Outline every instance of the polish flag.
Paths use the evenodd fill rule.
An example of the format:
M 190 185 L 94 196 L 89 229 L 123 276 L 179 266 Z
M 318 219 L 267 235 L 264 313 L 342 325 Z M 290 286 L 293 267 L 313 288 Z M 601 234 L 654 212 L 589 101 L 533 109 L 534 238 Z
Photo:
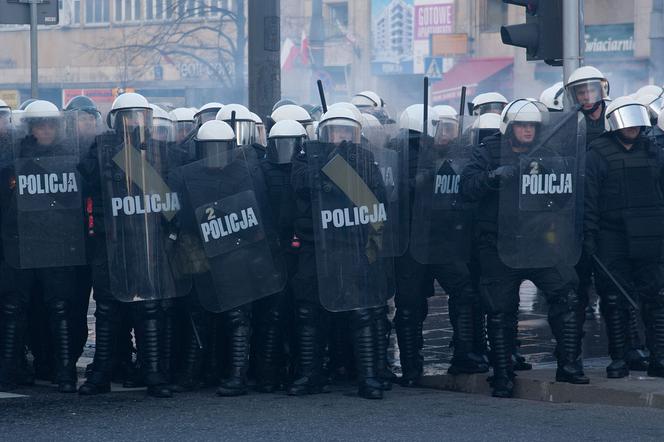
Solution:
M 286 38 L 283 42 L 280 55 L 281 69 L 285 71 L 292 69 L 297 58 L 299 53 L 298 49 L 290 38 Z
M 301 37 L 300 50 L 300 59 L 303 66 L 309 65 L 310 50 L 309 41 L 306 33 L 303 29 Z

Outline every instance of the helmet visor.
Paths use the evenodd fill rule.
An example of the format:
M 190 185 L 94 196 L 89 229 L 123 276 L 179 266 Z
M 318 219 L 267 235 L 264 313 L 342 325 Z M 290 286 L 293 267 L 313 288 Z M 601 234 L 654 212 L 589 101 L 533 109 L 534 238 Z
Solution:
M 236 145 L 234 141 L 196 141 L 196 155 L 197 159 L 202 160 L 207 167 L 222 168 L 231 163 L 236 155 Z
M 175 123 L 175 140 L 178 142 L 182 142 L 195 130 L 196 126 L 193 121 L 179 121 Z
M 11 116 L 12 114 L 11 109 L 7 108 L 0 108 L 0 132 L 5 132 L 9 130 L 11 122 Z
M 359 123 L 348 119 L 332 119 L 321 123 L 320 124 L 318 130 L 318 139 L 323 142 L 337 144 L 344 142 L 359 144 L 361 140 L 361 127 Z
M 235 122 L 235 130 L 237 145 L 242 146 L 250 145 L 254 143 L 256 135 L 255 123 L 254 121 L 240 120 Z
M 155 140 L 165 142 L 172 142 L 175 140 L 174 125 L 172 121 L 167 119 L 159 118 L 153 118 L 153 131 L 152 135 Z
M 216 115 L 219 110 L 218 108 L 209 108 L 199 113 L 196 118 L 198 125 L 199 126 L 200 126 L 206 122 L 216 119 Z
M 256 124 L 255 128 L 256 128 L 255 138 L 256 142 L 262 146 L 267 146 L 267 136 L 266 129 L 264 124 Z
M 291 163 L 293 155 L 301 151 L 302 150 L 303 138 L 301 137 L 284 137 L 282 138 L 271 138 L 268 142 L 266 158 L 269 162 L 277 164 L 284 164 Z
M 489 113 L 494 113 L 500 115 L 507 104 L 504 103 L 496 102 L 491 103 L 487 103 L 475 106 L 473 110 L 473 115 L 477 116 Z
M 436 130 L 434 138 L 435 144 L 442 145 L 446 145 L 448 144 L 458 137 L 459 129 L 459 125 L 457 121 L 449 119 L 442 119 L 437 122 L 436 126 Z
M 585 109 L 591 109 L 597 103 L 607 98 L 608 98 L 608 81 L 603 79 L 591 79 L 576 82 L 569 85 L 568 88 L 568 96 L 572 103 L 580 106 Z
M 628 105 L 617 109 L 607 116 L 608 123 L 611 131 L 615 131 L 627 128 L 644 126 L 649 127 L 651 126 L 648 113 L 645 107 L 641 105 Z

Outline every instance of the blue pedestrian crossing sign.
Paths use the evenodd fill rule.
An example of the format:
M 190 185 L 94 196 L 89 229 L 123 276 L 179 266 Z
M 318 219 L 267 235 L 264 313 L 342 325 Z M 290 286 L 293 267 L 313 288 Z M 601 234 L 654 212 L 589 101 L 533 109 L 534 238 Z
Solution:
M 443 57 L 424 57 L 424 75 L 431 79 L 435 79 L 440 80 L 443 76 Z

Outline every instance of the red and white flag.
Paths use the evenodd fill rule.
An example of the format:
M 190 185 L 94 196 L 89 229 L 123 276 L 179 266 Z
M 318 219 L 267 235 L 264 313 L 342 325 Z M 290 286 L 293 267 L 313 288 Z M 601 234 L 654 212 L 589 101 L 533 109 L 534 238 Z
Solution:
M 299 53 L 298 49 L 294 43 L 290 38 L 284 40 L 282 45 L 280 57 L 281 67 L 281 71 L 287 71 L 293 68 L 295 61 L 298 57 Z
M 310 61 L 310 51 L 309 40 L 307 36 L 306 31 L 302 31 L 300 46 L 300 60 L 303 66 L 308 66 Z

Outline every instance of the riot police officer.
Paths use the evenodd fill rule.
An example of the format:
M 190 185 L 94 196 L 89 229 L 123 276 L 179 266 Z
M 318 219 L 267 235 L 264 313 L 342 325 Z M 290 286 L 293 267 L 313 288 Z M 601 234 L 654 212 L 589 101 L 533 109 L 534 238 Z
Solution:
M 477 95 L 468 105 L 469 111 L 471 115 L 476 116 L 482 115 L 486 113 L 493 113 L 500 114 L 504 108 L 508 103 L 507 99 L 501 94 L 497 92 L 490 92 Z
M 86 158 L 102 128 L 101 115 L 94 101 L 88 97 L 81 95 L 71 99 L 65 107 L 65 112 L 71 114 L 69 121 L 76 125 L 76 132 L 70 134 L 70 136 L 78 135 L 81 158 Z M 92 285 L 90 266 L 86 265 L 77 267 L 77 298 L 72 304 L 72 337 L 74 350 L 77 358 L 81 356 L 88 338 L 88 332 L 87 317 Z M 94 219 L 92 215 L 92 198 L 86 198 L 84 202 L 85 219 L 88 235 L 94 234 Z M 84 189 L 88 187 L 85 183 Z
M 457 113 L 450 106 L 440 106 L 437 113 L 434 108 L 432 113 L 436 123 L 433 140 L 413 129 L 421 128 L 424 124 L 414 125 L 416 121 L 423 121 L 422 106 L 408 107 L 400 119 L 400 124 L 416 134 L 409 133 L 409 162 L 417 162 L 417 171 L 410 181 L 412 197 L 410 244 L 408 251 L 397 260 L 398 289 L 395 300 L 396 307 L 395 322 L 403 372 L 402 385 L 415 386 L 422 371 L 419 343 L 422 339 L 422 324 L 427 314 L 427 300 L 420 291 L 423 284 L 431 284 L 431 278 L 437 280 L 448 296 L 450 321 L 453 328 L 452 346 L 454 350 L 448 374 L 487 372 L 488 366 L 480 354 L 476 354 L 478 337 L 484 330 L 474 327 L 481 322 L 482 313 L 478 293 L 471 280 L 469 269 L 472 220 L 471 208 L 459 199 L 458 186 L 459 176 L 471 153 L 462 138 L 468 135 L 463 133 Z
M 565 88 L 563 82 L 559 82 L 546 89 L 541 93 L 540 98 L 540 102 L 544 103 L 550 112 L 556 112 L 563 111 L 564 107 Z
M 294 199 L 290 184 L 291 169 L 293 156 L 299 154 L 307 137 L 306 129 L 296 120 L 280 120 L 272 126 L 269 135 L 266 156 L 261 161 L 261 168 L 268 193 L 272 219 L 276 225 L 281 255 L 286 263 L 289 282 L 295 273 L 299 243 L 294 231 L 293 217 L 294 211 Z M 288 321 L 289 308 L 292 304 L 292 296 L 290 282 L 283 291 L 254 302 L 254 322 L 256 329 L 256 348 L 255 353 L 257 361 L 256 369 L 257 389 L 262 392 L 274 392 L 284 379 L 284 361 L 283 357 L 284 339 L 290 331 Z M 286 105 L 278 108 L 275 112 L 288 107 L 293 105 Z
M 587 160 L 584 229 L 584 248 L 589 256 L 595 255 L 614 277 L 622 283 L 630 296 L 640 298 L 647 336 L 646 343 L 650 351 L 648 375 L 664 377 L 664 308 L 661 246 L 663 237 L 664 201 L 662 190 L 664 159 L 661 149 L 652 145 L 642 132 L 651 125 L 647 109 L 637 101 L 629 97 L 620 97 L 607 106 L 606 117 L 609 132 L 593 141 Z M 628 347 L 629 316 L 626 312 L 631 309 L 606 272 L 598 265 L 595 269 L 596 284 L 601 301 L 601 310 L 606 322 L 611 362 L 606 370 L 608 378 L 620 378 L 629 375 L 630 366 L 626 358 Z
M 515 343 L 514 324 L 518 309 L 520 283 L 525 279 L 531 280 L 546 295 L 549 305 L 549 322 L 557 342 L 555 354 L 559 362 L 555 380 L 579 384 L 589 383 L 582 370 L 581 352 L 582 315 L 576 291 L 578 281 L 573 266 L 581 249 L 575 242 L 575 198 L 569 194 L 582 174 L 571 163 L 560 160 L 561 156 L 578 155 L 586 149 L 578 146 L 578 128 L 576 119 L 568 119 L 559 123 L 567 130 L 543 138 L 544 122 L 556 121 L 549 115 L 543 115 L 535 104 L 527 100 L 515 100 L 503 110 L 499 134 L 486 138 L 482 144 L 476 147 L 471 161 L 464 171 L 461 181 L 461 192 L 467 199 L 478 202 L 476 228 L 478 253 L 481 267 L 481 291 L 487 313 L 487 326 L 493 370 L 491 381 L 492 394 L 497 397 L 511 397 L 513 393 L 513 370 L 511 358 Z M 563 176 L 569 181 L 570 186 L 562 197 L 557 193 L 562 188 L 545 187 L 534 195 L 518 191 L 517 186 L 536 175 L 538 180 L 551 175 L 552 165 L 558 170 L 568 170 Z M 519 212 L 527 203 L 541 211 Z M 559 207 L 560 213 L 552 212 L 549 207 Z
M 323 115 L 318 131 L 318 142 L 308 142 L 294 160 L 291 181 L 296 203 L 295 233 L 301 242 L 297 271 L 293 279 L 296 308 L 297 348 L 295 366 L 295 379 L 287 390 L 290 395 L 312 394 L 326 391 L 326 379 L 322 372 L 324 352 L 324 339 L 329 318 L 327 311 L 347 313 L 353 341 L 358 378 L 358 395 L 365 398 L 382 399 L 384 387 L 378 377 L 378 358 L 376 317 L 392 294 L 389 275 L 391 261 L 382 257 L 382 235 L 388 231 L 384 185 L 381 175 L 369 151 L 361 147 L 361 116 L 345 105 L 334 105 Z M 355 222 L 338 215 L 345 212 L 358 214 Z
M 76 292 L 76 266 L 85 263 L 83 227 L 80 210 L 81 205 L 80 178 L 76 172 L 79 155 L 77 137 L 65 138 L 63 117 L 55 105 L 46 101 L 36 100 L 27 106 L 21 120 L 26 126 L 27 135 L 14 143 L 14 161 L 12 165 L 6 164 L 1 173 L 3 185 L 0 191 L 0 206 L 2 210 L 2 239 L 4 251 L 2 266 L 3 287 L 1 296 L 2 324 L 0 347 L 0 383 L 6 388 L 22 382 L 19 367 L 22 356 L 30 298 L 37 285 L 42 287 L 50 333 L 46 344 L 55 349 L 55 381 L 60 392 L 71 393 L 76 391 L 76 361 L 71 339 L 71 305 Z
M 129 305 L 135 327 L 139 361 L 148 394 L 157 397 L 171 397 L 172 393 L 162 370 L 160 356 L 160 335 L 163 325 L 163 312 L 160 300 L 183 295 L 187 290 L 179 272 L 172 270 L 168 253 L 174 236 L 169 234 L 168 222 L 180 208 L 177 193 L 169 191 L 165 183 L 168 164 L 167 146 L 152 139 L 152 109 L 143 95 L 128 93 L 119 96 L 112 105 L 108 120 L 111 131 L 99 137 L 89 156 L 81 166 L 89 181 L 99 185 L 92 188 L 96 226 L 92 256 L 92 275 L 96 312 L 96 345 L 92 372 L 78 391 L 83 395 L 94 395 L 110 391 L 116 337 L 121 325 L 123 305 Z

